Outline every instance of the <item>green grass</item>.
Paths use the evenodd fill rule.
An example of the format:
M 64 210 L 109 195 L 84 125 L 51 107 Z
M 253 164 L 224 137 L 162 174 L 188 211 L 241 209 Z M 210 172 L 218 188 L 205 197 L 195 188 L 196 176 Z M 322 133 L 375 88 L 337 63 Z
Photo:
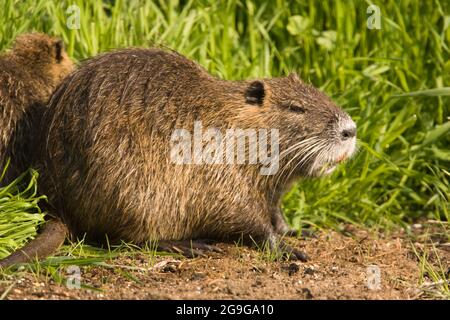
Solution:
M 37 195 L 37 182 L 38 172 L 31 170 L 23 174 L 7 186 L 0 188 L 0 259 L 3 258 L 13 251 L 21 247 L 36 235 L 36 230 L 44 221 L 44 215 L 37 204 L 46 197 Z M 0 176 L 0 183 L 7 167 L 7 166 Z
M 34 1 L 0 0 L 0 49 L 8 48 L 17 34 L 33 30 L 46 32 L 64 38 L 70 56 L 79 62 L 100 52 L 120 47 L 162 45 L 175 49 L 200 63 L 214 75 L 227 79 L 238 79 L 286 75 L 295 70 L 307 81 L 323 89 L 352 116 L 358 125 L 359 153 L 329 178 L 299 182 L 284 199 L 283 206 L 290 222 L 296 227 L 307 225 L 340 229 L 342 224 L 348 222 L 372 228 L 388 229 L 406 224 L 419 218 L 430 218 L 449 221 L 450 129 L 449 99 L 450 89 L 450 3 L 446 1 L 372 1 L 380 6 L 382 15 L 382 30 L 371 30 L 366 27 L 368 1 L 347 0 L 290 2 L 286 1 L 123 1 L 60 1 L 38 0 Z M 69 30 L 66 26 L 68 4 L 78 4 L 81 14 L 81 30 Z
M 450 281 L 448 278 L 448 271 L 441 260 L 434 244 L 431 242 L 431 248 L 426 250 L 418 250 L 413 245 L 413 251 L 419 262 L 420 280 L 420 291 L 424 298 L 439 299 L 443 299 L 450 300 Z

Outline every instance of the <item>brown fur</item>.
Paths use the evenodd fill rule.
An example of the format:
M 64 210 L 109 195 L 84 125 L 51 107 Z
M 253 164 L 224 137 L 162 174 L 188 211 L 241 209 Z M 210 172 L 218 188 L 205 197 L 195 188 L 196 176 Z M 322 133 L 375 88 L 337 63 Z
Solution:
M 327 96 L 311 86 L 304 84 L 296 75 L 258 81 L 225 81 L 213 77 L 195 63 L 176 53 L 155 49 L 128 49 L 100 55 L 88 61 L 62 83 L 53 96 L 43 123 L 45 130 L 40 142 L 46 148 L 38 160 L 43 175 L 41 188 L 74 235 L 86 235 L 89 240 L 103 241 L 106 233 L 110 241 L 122 240 L 140 243 L 149 240 L 177 240 L 210 238 L 220 240 L 234 240 L 242 238 L 259 243 L 267 241 L 273 246 L 280 242 L 278 234 L 290 231 L 279 209 L 280 198 L 292 180 L 306 174 L 304 168 L 297 169 L 291 165 L 273 176 L 261 176 L 258 165 L 179 165 L 170 162 L 170 137 L 175 128 L 185 128 L 192 130 L 194 120 L 201 120 L 204 127 L 231 128 L 276 128 L 280 130 L 280 150 L 285 149 L 297 141 L 313 135 L 329 140 L 333 138 L 331 127 L 340 117 L 349 118 Z M 254 84 L 264 86 L 264 98 L 258 102 L 248 100 L 249 88 Z M 305 114 L 294 114 L 288 107 L 293 102 L 306 108 Z M 280 167 L 286 168 L 289 158 L 280 160 Z
M 11 51 L 0 56 L 0 167 L 3 168 L 8 158 L 11 158 L 11 164 L 6 177 L 0 184 L 5 184 L 28 168 L 30 154 L 33 144 L 31 140 L 36 133 L 31 130 L 31 121 L 40 112 L 36 111 L 47 102 L 52 92 L 61 81 L 73 68 L 72 61 L 66 56 L 61 40 L 39 33 L 31 33 L 18 36 Z

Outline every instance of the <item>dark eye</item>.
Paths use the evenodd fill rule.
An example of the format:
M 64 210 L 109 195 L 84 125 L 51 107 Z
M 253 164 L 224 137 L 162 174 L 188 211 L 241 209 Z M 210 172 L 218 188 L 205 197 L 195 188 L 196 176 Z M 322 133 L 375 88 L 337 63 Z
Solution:
M 293 103 L 288 103 L 283 105 L 289 110 L 293 112 L 299 113 L 303 113 L 302 114 L 306 112 L 306 109 L 303 107 L 297 104 Z

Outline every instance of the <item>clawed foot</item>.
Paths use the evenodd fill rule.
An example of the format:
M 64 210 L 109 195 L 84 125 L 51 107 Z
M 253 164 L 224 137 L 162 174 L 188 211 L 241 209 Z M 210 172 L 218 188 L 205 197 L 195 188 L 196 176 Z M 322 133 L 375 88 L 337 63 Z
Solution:
M 224 253 L 221 249 L 216 246 L 212 245 L 206 240 L 186 240 L 184 241 L 159 241 L 157 246 L 158 251 L 163 251 L 173 253 L 177 253 L 182 255 L 188 258 L 203 257 L 207 257 L 207 252 Z
M 309 260 L 309 258 L 307 254 L 286 244 L 285 242 L 277 237 L 271 237 L 268 242 L 271 251 L 275 254 L 277 258 L 284 260 L 295 261 L 300 261 L 305 262 Z
M 309 260 L 309 258 L 307 254 L 284 243 L 285 242 L 280 242 L 277 249 L 281 254 L 281 258 L 285 260 L 294 261 L 300 261 L 305 262 Z

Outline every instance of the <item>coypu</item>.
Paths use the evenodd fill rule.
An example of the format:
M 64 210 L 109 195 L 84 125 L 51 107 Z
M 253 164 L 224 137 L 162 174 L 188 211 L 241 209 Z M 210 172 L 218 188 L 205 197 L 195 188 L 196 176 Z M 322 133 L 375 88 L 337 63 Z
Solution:
M 90 241 L 103 242 L 106 234 L 110 242 L 122 240 L 139 244 L 149 240 L 157 240 L 159 248 L 188 255 L 201 254 L 202 250 L 215 250 L 204 239 L 219 241 L 241 240 L 249 244 L 265 244 L 281 257 L 303 260 L 308 259 L 304 253 L 287 245 L 282 239 L 283 234 L 294 235 L 282 216 L 279 200 L 292 182 L 301 177 L 312 177 L 330 173 L 338 163 L 351 156 L 355 149 L 356 127 L 350 117 L 319 90 L 305 83 L 295 74 L 279 78 L 245 81 L 225 81 L 212 76 L 196 63 L 175 52 L 154 48 L 146 49 L 132 48 L 106 53 L 90 59 L 64 80 L 52 96 L 42 122 L 44 130 L 40 143 L 44 146 L 35 164 L 41 169 L 42 178 L 40 188 L 73 235 L 85 236 Z M 202 126 L 222 130 L 230 128 L 249 129 L 278 129 L 278 139 L 270 143 L 272 152 L 279 142 L 279 170 L 266 174 L 261 174 L 262 163 L 245 164 L 175 163 L 171 157 L 174 145 L 174 132 L 181 128 L 192 133 L 197 121 L 201 121 Z M 203 147 L 208 140 L 200 140 Z
M 7 185 L 30 167 L 32 155 L 35 144 L 36 129 L 35 124 L 37 124 L 47 102 L 53 91 L 63 78 L 69 74 L 73 68 L 72 62 L 65 52 L 63 42 L 59 39 L 40 33 L 30 33 L 17 36 L 12 49 L 0 56 L 0 167 L 2 171 L 10 159 L 9 165 L 4 177 L 0 182 L 0 186 Z M 64 229 L 62 225 L 52 221 L 47 225 L 47 229 L 60 231 Z M 55 242 L 63 243 L 64 237 L 52 231 L 50 238 Z M 34 250 L 30 252 L 24 254 L 33 254 Z M 43 250 L 44 256 L 47 251 Z
M 0 169 L 4 167 L 9 157 L 11 162 L 4 178 L 0 184 L 7 184 L 28 168 L 30 157 L 28 153 L 31 149 L 32 144 L 30 140 L 32 136 L 30 125 L 31 117 L 37 113 L 36 110 L 45 105 L 54 89 L 72 69 L 72 63 L 65 52 L 62 40 L 39 33 L 30 33 L 18 36 L 15 41 L 12 50 L 0 56 Z

